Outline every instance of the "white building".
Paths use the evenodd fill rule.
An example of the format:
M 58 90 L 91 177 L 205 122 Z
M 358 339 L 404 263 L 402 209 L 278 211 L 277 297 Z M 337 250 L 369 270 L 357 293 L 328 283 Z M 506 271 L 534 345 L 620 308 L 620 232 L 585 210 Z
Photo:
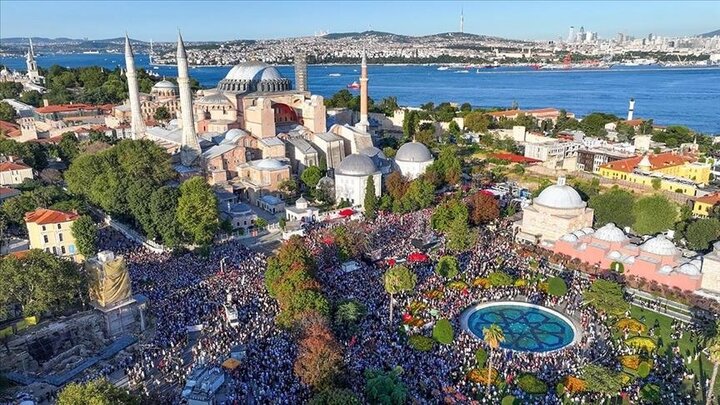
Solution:
M 341 161 L 335 172 L 335 201 L 338 202 L 345 200 L 349 201 L 352 206 L 362 206 L 364 203 L 365 193 L 368 177 L 372 177 L 374 182 L 375 190 L 375 194 L 378 198 L 381 194 L 381 185 L 382 177 L 381 173 L 368 156 L 361 154 L 351 154 Z
M 5 162 L 0 164 L 0 186 L 13 185 L 18 185 L 27 179 L 33 179 L 33 172 L 32 168 L 20 163 L 10 162 Z
M 524 144 L 524 156 L 530 158 L 542 161 L 544 166 L 551 168 L 563 168 L 567 170 L 575 170 L 577 163 L 577 159 L 578 151 L 582 145 L 580 142 L 568 141 L 548 141 L 539 143 L 531 143 L 529 142 Z
M 296 202 L 294 206 L 288 207 L 285 208 L 286 216 L 287 221 L 308 222 L 312 222 L 316 220 L 319 216 L 319 209 L 316 207 L 312 207 L 308 205 L 308 201 L 304 198 L 300 197 Z
M 402 175 L 412 180 L 425 173 L 426 169 L 434 162 L 434 159 L 428 148 L 424 144 L 413 141 L 402 145 L 398 150 L 394 159 L 396 164 Z

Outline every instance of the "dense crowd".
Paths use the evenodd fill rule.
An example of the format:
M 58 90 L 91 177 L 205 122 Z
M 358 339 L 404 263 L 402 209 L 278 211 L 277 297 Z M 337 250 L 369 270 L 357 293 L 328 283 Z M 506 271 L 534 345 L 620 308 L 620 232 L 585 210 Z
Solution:
M 382 261 L 358 260 L 359 270 L 341 272 L 338 256 L 328 247 L 327 230 L 345 222 L 339 221 L 310 227 L 304 240 L 319 266 L 315 275 L 331 304 L 351 299 L 365 306 L 367 314 L 352 333 L 338 333 L 338 339 L 344 347 L 344 383 L 355 392 L 362 392 L 365 384 L 363 373 L 366 369 L 390 369 L 396 366 L 403 367 L 402 379 L 408 390 L 408 397 L 422 403 L 437 403 L 442 401 L 498 403 L 508 391 L 468 381 L 466 375 L 475 365 L 475 351 L 486 346 L 477 336 L 461 331 L 460 314 L 473 303 L 502 300 L 522 300 L 556 309 L 572 318 L 583 332 L 578 343 L 547 355 L 501 349 L 489 353 L 501 380 L 510 383 L 520 374 L 530 372 L 547 382 L 557 382 L 567 375 L 579 376 L 587 363 L 616 365 L 615 357 L 626 350 L 606 325 L 604 317 L 583 304 L 582 293 L 590 284 L 586 278 L 572 271 L 559 271 L 543 261 L 523 255 L 514 245 L 514 230 L 509 222 L 498 221 L 480 230 L 474 248 L 457 256 L 464 280 L 487 277 L 490 272 L 503 271 L 518 279 L 559 276 L 567 282 L 568 293 L 561 297 L 552 297 L 534 285 L 522 288 L 511 286 L 488 289 L 450 289 L 446 280 L 435 274 L 432 263 L 445 253 L 443 238 L 430 229 L 430 209 L 405 215 L 381 214 L 375 221 L 353 223 L 366 238 L 367 251 L 380 251 Z M 129 245 L 121 238 L 102 237 L 102 246 L 126 254 L 135 294 L 144 294 L 149 300 L 149 314 L 153 322 L 149 340 L 143 341 L 114 367 L 123 367 L 133 388 L 151 397 L 173 393 L 163 398 L 177 398 L 190 372 L 197 366 L 218 367 L 239 347 L 244 355 L 240 365 L 229 373 L 225 403 L 303 403 L 313 392 L 292 373 L 297 350 L 293 333 L 276 326 L 277 304 L 266 292 L 263 282 L 266 258 L 234 242 L 215 246 L 206 257 L 196 254 L 154 254 L 138 246 Z M 395 296 L 396 314 L 406 312 L 410 304 L 419 302 L 434 311 L 427 317 L 451 319 L 456 332 L 455 341 L 450 345 L 438 345 L 429 353 L 409 348 L 399 315 L 391 325 L 389 321 L 390 300 L 381 280 L 389 259 L 400 261 L 429 242 L 434 245 L 428 262 L 406 263 L 419 277 L 414 293 Z M 655 365 L 661 372 L 653 381 L 668 387 L 676 387 L 689 377 L 683 364 L 688 354 L 677 353 L 674 357 L 655 356 Z M 551 386 L 545 396 L 529 396 L 516 389 L 511 393 L 529 403 L 561 403 Z M 223 306 L 229 302 L 237 308 L 240 322 L 236 328 L 227 323 Z M 690 403 L 689 398 L 671 390 L 663 390 L 664 399 L 676 403 Z M 630 400 L 639 399 L 639 386 L 631 385 L 624 390 Z M 598 395 L 584 393 L 573 396 L 576 401 L 592 401 L 600 399 Z M 426 327 L 404 326 L 406 334 L 427 332 Z M 443 289 L 443 297 L 431 298 L 426 292 Z

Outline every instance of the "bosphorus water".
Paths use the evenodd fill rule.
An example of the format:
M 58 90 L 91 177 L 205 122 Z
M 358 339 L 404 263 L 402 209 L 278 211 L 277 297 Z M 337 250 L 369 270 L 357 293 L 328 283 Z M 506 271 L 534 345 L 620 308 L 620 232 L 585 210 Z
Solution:
M 657 125 L 686 125 L 698 131 L 709 134 L 720 134 L 720 68 L 664 68 L 655 66 L 635 67 L 615 67 L 605 70 L 536 71 L 526 67 L 503 67 L 492 69 L 471 69 L 466 73 L 461 73 L 456 69 L 438 71 L 436 66 L 394 65 L 369 65 L 370 95 L 376 101 L 388 96 L 396 96 L 401 105 L 418 106 L 429 101 L 437 103 L 447 101 L 460 103 L 468 102 L 477 107 L 509 107 L 515 101 L 523 109 L 550 107 L 563 108 L 580 116 L 596 111 L 612 113 L 622 117 L 626 115 L 629 98 L 636 98 L 635 117 L 652 118 Z M 359 78 L 359 65 L 309 65 L 308 70 L 309 89 L 314 93 L 329 97 Z M 121 54 L 82 54 L 62 55 L 40 55 L 37 59 L 41 67 L 46 68 L 54 64 L 69 67 L 98 65 L 110 69 L 125 65 Z M 189 73 L 205 87 L 214 87 L 232 67 L 194 67 Z M 176 66 L 161 66 L 149 68 L 147 55 L 136 55 L 136 65 L 162 75 L 176 77 Z M 25 70 L 24 58 L 0 58 L 0 63 L 12 69 Z M 290 79 L 294 78 L 293 66 L 277 66 L 280 73 Z

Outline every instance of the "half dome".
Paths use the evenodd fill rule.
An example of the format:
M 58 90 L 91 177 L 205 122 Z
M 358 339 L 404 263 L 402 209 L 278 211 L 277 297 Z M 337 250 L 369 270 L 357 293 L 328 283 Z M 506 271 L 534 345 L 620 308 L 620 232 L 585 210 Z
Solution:
M 628 239 L 622 230 L 617 227 L 614 223 L 609 223 L 598 229 L 594 234 L 594 237 L 601 240 L 609 242 L 624 242 Z

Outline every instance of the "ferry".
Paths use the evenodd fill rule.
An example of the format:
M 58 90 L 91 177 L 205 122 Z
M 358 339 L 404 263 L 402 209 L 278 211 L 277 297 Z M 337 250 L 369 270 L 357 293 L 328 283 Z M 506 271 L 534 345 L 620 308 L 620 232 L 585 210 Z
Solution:
M 352 89 L 358 89 L 360 88 L 360 84 L 356 81 L 352 83 L 347 85 L 347 88 Z
M 98 54 L 101 52 L 97 51 L 83 51 L 82 54 L 91 54 L 93 55 Z
M 331 77 L 339 77 L 342 75 L 339 73 L 332 73 L 327 76 Z
M 447 66 L 441 66 L 436 69 L 439 71 L 444 71 L 449 69 L 449 67 Z
M 469 70 L 459 70 L 454 73 L 469 73 Z

